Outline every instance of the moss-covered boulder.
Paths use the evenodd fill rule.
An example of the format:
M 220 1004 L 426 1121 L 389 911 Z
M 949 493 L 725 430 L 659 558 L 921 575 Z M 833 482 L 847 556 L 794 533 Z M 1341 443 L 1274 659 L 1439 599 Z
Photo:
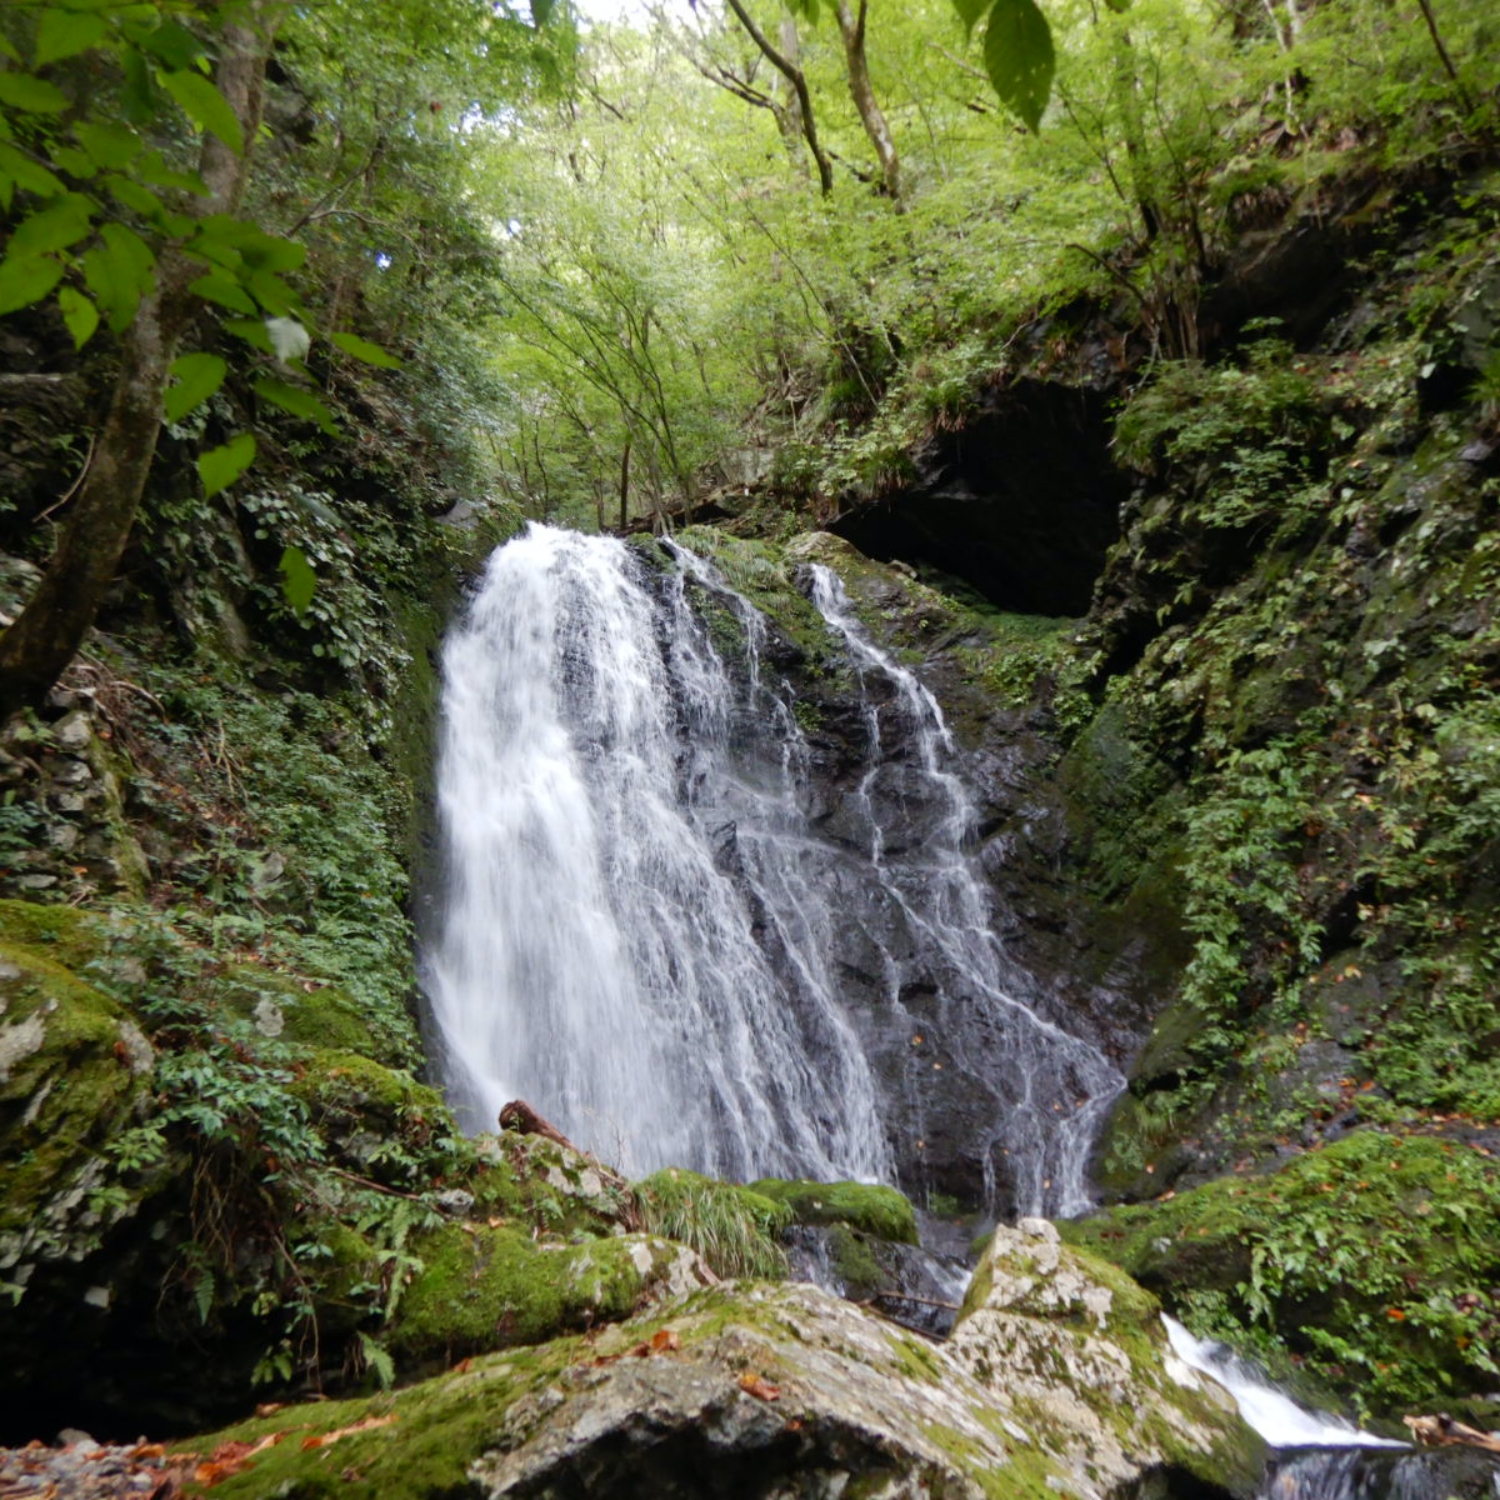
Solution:
M 571 1243 L 554 1236 L 538 1240 L 522 1227 L 496 1227 L 464 1221 L 415 1237 L 409 1250 L 419 1266 L 399 1303 L 383 1343 L 407 1367 L 445 1363 L 478 1352 L 545 1342 L 559 1335 L 625 1319 L 653 1302 L 710 1285 L 718 1279 L 697 1254 L 682 1244 L 649 1235 L 616 1236 Z
M 787 1207 L 792 1223 L 809 1226 L 842 1225 L 879 1240 L 915 1245 L 920 1237 L 912 1204 L 898 1191 L 888 1186 L 847 1181 L 827 1183 L 762 1178 L 750 1185 L 750 1190 Z
M 1272 1174 L 1223 1178 L 1155 1202 L 1113 1208 L 1063 1228 L 1069 1240 L 1109 1258 L 1156 1292 L 1196 1332 L 1294 1359 L 1367 1413 L 1395 1419 L 1411 1409 L 1471 1410 L 1465 1401 L 1493 1388 L 1500 1346 L 1500 1173 L 1483 1134 L 1471 1142 L 1437 1135 L 1408 1135 L 1370 1129 L 1293 1158 Z
M 105 1145 L 139 1117 L 149 1096 L 154 1053 L 145 1035 L 121 1006 L 38 946 L 10 939 L 15 924 L 0 925 L 0 1178 L 0 1281 L 21 1293 L 43 1265 L 81 1262 L 98 1247 L 107 1229 L 135 1210 L 138 1199 L 121 1191 L 106 1195 Z M 71 954 L 78 924 L 69 912 L 57 927 L 60 953 Z M 33 923 L 22 934 L 36 939 L 41 932 Z M 107 1290 L 101 1288 L 94 1297 L 107 1303 Z
M 1206 1486 L 1239 1494 L 1253 1493 L 1264 1464 L 1263 1444 L 1239 1417 L 1232 1398 L 1216 1385 L 1195 1375 L 1171 1355 L 1157 1299 L 1107 1262 L 1062 1244 L 1056 1226 L 1042 1219 L 1023 1219 L 1016 1227 L 998 1226 L 971 1284 L 952 1337 L 953 1355 L 982 1381 L 1003 1390 L 1022 1419 L 1056 1435 L 1062 1450 L 1081 1460 L 1107 1487 L 1128 1484 L 1131 1475 L 1158 1468 L 1182 1469 Z
M 618 1500 L 691 1500 L 732 1494 L 750 1500 L 795 1494 L 894 1495 L 970 1500 L 1052 1500 L 1057 1495 L 1112 1497 L 1141 1493 L 1211 1497 L 1249 1493 L 1240 1482 L 1207 1482 L 1199 1454 L 1138 1447 L 1139 1461 L 1101 1464 L 1093 1433 L 1073 1426 L 1073 1409 L 1016 1399 L 1004 1368 L 987 1383 L 965 1367 L 966 1362 L 814 1287 L 738 1284 L 704 1291 L 591 1339 L 570 1339 L 466 1362 L 461 1369 L 387 1396 L 288 1409 L 192 1443 L 206 1461 L 219 1452 L 230 1471 L 215 1490 L 227 1500 L 277 1496 L 295 1500 L 337 1494 L 343 1500 L 434 1500 L 440 1496 L 607 1494 Z

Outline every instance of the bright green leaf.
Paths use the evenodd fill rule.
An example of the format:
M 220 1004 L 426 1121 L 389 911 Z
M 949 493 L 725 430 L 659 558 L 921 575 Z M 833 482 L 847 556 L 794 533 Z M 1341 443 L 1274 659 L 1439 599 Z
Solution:
M 269 354 L 274 354 L 274 348 L 264 323 L 259 317 L 254 318 L 226 320 L 223 326 L 226 331 L 239 338 L 259 351 Z
M 55 165 L 76 179 L 86 180 L 95 176 L 97 168 L 94 162 L 85 152 L 71 147 L 59 146 L 52 153 L 52 159 Z
M 18 64 L 22 64 L 22 59 L 16 48 L 0 33 L 0 55 Z
M 166 422 L 176 423 L 215 393 L 223 383 L 228 369 L 227 362 L 215 354 L 194 353 L 178 357 L 169 368 L 175 382 L 165 393 L 164 410 Z
M 0 316 L 33 304 L 47 297 L 62 278 L 63 267 L 55 260 L 39 256 L 17 256 L 8 254 L 0 264 Z
M 66 191 L 64 183 L 57 176 L 10 145 L 0 142 L 0 172 L 11 178 L 16 186 L 39 197 L 52 197 Z
M 137 125 L 145 125 L 152 121 L 156 112 L 157 94 L 150 67 L 140 52 L 129 49 L 124 58 L 124 87 L 120 98 L 124 116 Z
M 147 188 L 130 178 L 114 173 L 106 181 L 106 185 L 116 200 L 149 220 L 156 220 L 166 207 L 159 198 Z
M 984 65 L 1001 101 L 1017 113 L 1032 131 L 1037 130 L 1049 99 L 1055 67 L 1055 58 L 1050 27 L 1034 0 L 996 0 L 988 19 L 984 47 Z
M 283 317 L 295 312 L 298 304 L 296 294 L 278 277 L 267 272 L 253 271 L 248 279 L 248 287 L 266 313 L 272 316 Z
M 105 170 L 118 171 L 129 165 L 140 153 L 143 143 L 134 131 L 125 126 L 94 121 L 84 121 L 73 125 L 74 136 L 98 167 Z
M 105 224 L 101 231 L 101 243 L 90 249 L 82 258 L 85 282 L 103 311 L 113 332 L 120 333 L 134 317 L 141 293 L 150 285 L 155 259 L 150 249 L 140 237 L 122 225 Z
M 176 70 L 191 69 L 205 54 L 203 45 L 187 28 L 174 21 L 166 21 L 156 25 L 134 24 L 123 27 L 126 36 L 143 50 L 160 60 L 166 67 Z
M 198 174 L 176 170 L 167 164 L 158 150 L 152 150 L 143 157 L 136 168 L 136 174 L 145 182 L 153 186 L 173 189 L 201 196 L 206 194 L 207 188 Z
M 92 301 L 72 287 L 64 286 L 58 292 L 58 307 L 77 348 L 81 348 L 92 336 L 99 324 L 99 314 Z
M 31 113 L 59 114 L 68 106 L 66 96 L 52 84 L 28 74 L 8 71 L 0 73 L 0 104 Z
M 89 235 L 92 229 L 94 206 L 90 199 L 80 193 L 69 193 L 23 219 L 11 235 L 6 254 L 17 256 L 39 255 L 68 248 Z
M 50 63 L 75 55 L 95 46 L 107 35 L 108 25 L 101 16 L 49 7 L 43 10 L 38 26 L 35 53 L 35 65 L 40 68 Z
M 330 340 L 339 348 L 351 356 L 368 364 L 382 368 L 391 369 L 403 369 L 403 362 L 377 344 L 346 332 L 334 332 L 329 335 Z
M 255 382 L 254 388 L 257 395 L 291 414 L 313 422 L 330 436 L 337 436 L 339 429 L 329 409 L 318 397 L 303 389 L 271 377 L 263 377 Z
M 211 498 L 232 484 L 249 468 L 256 455 L 256 443 L 252 434 L 241 433 L 222 446 L 209 450 L 199 456 L 197 466 L 204 488 L 205 498 Z
M 190 284 L 189 291 L 200 297 L 233 311 L 241 312 L 253 317 L 257 311 L 255 303 L 241 285 L 238 279 L 222 268 L 216 268 Z
M 161 86 L 199 127 L 214 134 L 237 154 L 244 150 L 243 131 L 233 110 L 213 83 L 192 69 L 165 72 L 161 77 Z
M 296 546 L 287 546 L 284 551 L 279 565 L 283 584 L 283 592 L 288 604 L 299 617 L 303 614 L 313 599 L 316 589 L 316 576 L 304 552 Z

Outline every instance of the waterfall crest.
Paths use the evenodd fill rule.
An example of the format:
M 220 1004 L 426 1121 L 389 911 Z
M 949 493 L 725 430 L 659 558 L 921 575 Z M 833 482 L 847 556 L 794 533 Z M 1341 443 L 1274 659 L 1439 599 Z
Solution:
M 468 1129 L 490 1128 L 507 1098 L 525 1097 L 575 1140 L 637 1173 L 671 1163 L 741 1180 L 764 1174 L 894 1180 L 891 1118 L 918 1126 L 938 1054 L 966 1076 L 980 1102 L 980 1149 L 1005 1160 L 1009 1195 L 1022 1212 L 1074 1213 L 1088 1204 L 1086 1161 L 1094 1130 L 1122 1080 L 1100 1052 L 1022 1004 L 992 926 L 988 894 L 969 850 L 973 817 L 941 711 L 929 692 L 864 634 L 834 574 L 813 568 L 811 597 L 852 667 L 863 724 L 862 767 L 834 792 L 813 785 L 817 755 L 790 709 L 791 691 L 762 661 L 768 623 L 704 561 L 677 547 L 660 571 L 619 541 L 536 526 L 495 553 L 469 609 L 445 645 L 439 804 L 448 874 L 442 924 L 423 960 L 432 1027 L 451 1095 Z M 696 593 L 737 626 L 727 662 L 692 601 Z M 920 1016 L 907 1007 L 915 992 L 938 997 Z M 859 966 L 864 989 L 854 1004 L 848 976 Z M 942 1054 L 913 1045 L 943 1036 Z

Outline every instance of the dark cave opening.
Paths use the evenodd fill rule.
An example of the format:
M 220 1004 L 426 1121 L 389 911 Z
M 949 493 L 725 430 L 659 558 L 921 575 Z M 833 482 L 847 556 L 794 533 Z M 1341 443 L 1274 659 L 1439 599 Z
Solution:
M 848 509 L 829 528 L 875 559 L 925 564 L 964 580 L 999 608 L 1020 613 L 1078 617 L 1086 612 L 1107 552 L 1120 533 L 1120 507 L 1130 491 L 1130 478 L 1116 466 L 1111 449 L 1111 397 L 1103 391 L 1023 378 L 987 397 L 979 414 L 957 431 L 935 434 L 913 457 L 917 475 L 909 485 Z

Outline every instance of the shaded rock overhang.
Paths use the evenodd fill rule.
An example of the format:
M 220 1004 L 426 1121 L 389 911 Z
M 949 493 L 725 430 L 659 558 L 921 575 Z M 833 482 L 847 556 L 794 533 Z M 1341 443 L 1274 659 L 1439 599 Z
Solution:
M 978 412 L 956 431 L 936 434 L 912 455 L 916 478 L 906 486 L 849 508 L 828 528 L 873 558 L 929 565 L 964 580 L 1002 610 L 1055 616 L 1079 616 L 1086 612 L 1107 551 L 1120 534 L 1120 509 L 1130 490 L 1130 479 L 1116 467 L 1110 448 L 1112 397 L 1107 391 L 1026 377 L 988 394 Z

